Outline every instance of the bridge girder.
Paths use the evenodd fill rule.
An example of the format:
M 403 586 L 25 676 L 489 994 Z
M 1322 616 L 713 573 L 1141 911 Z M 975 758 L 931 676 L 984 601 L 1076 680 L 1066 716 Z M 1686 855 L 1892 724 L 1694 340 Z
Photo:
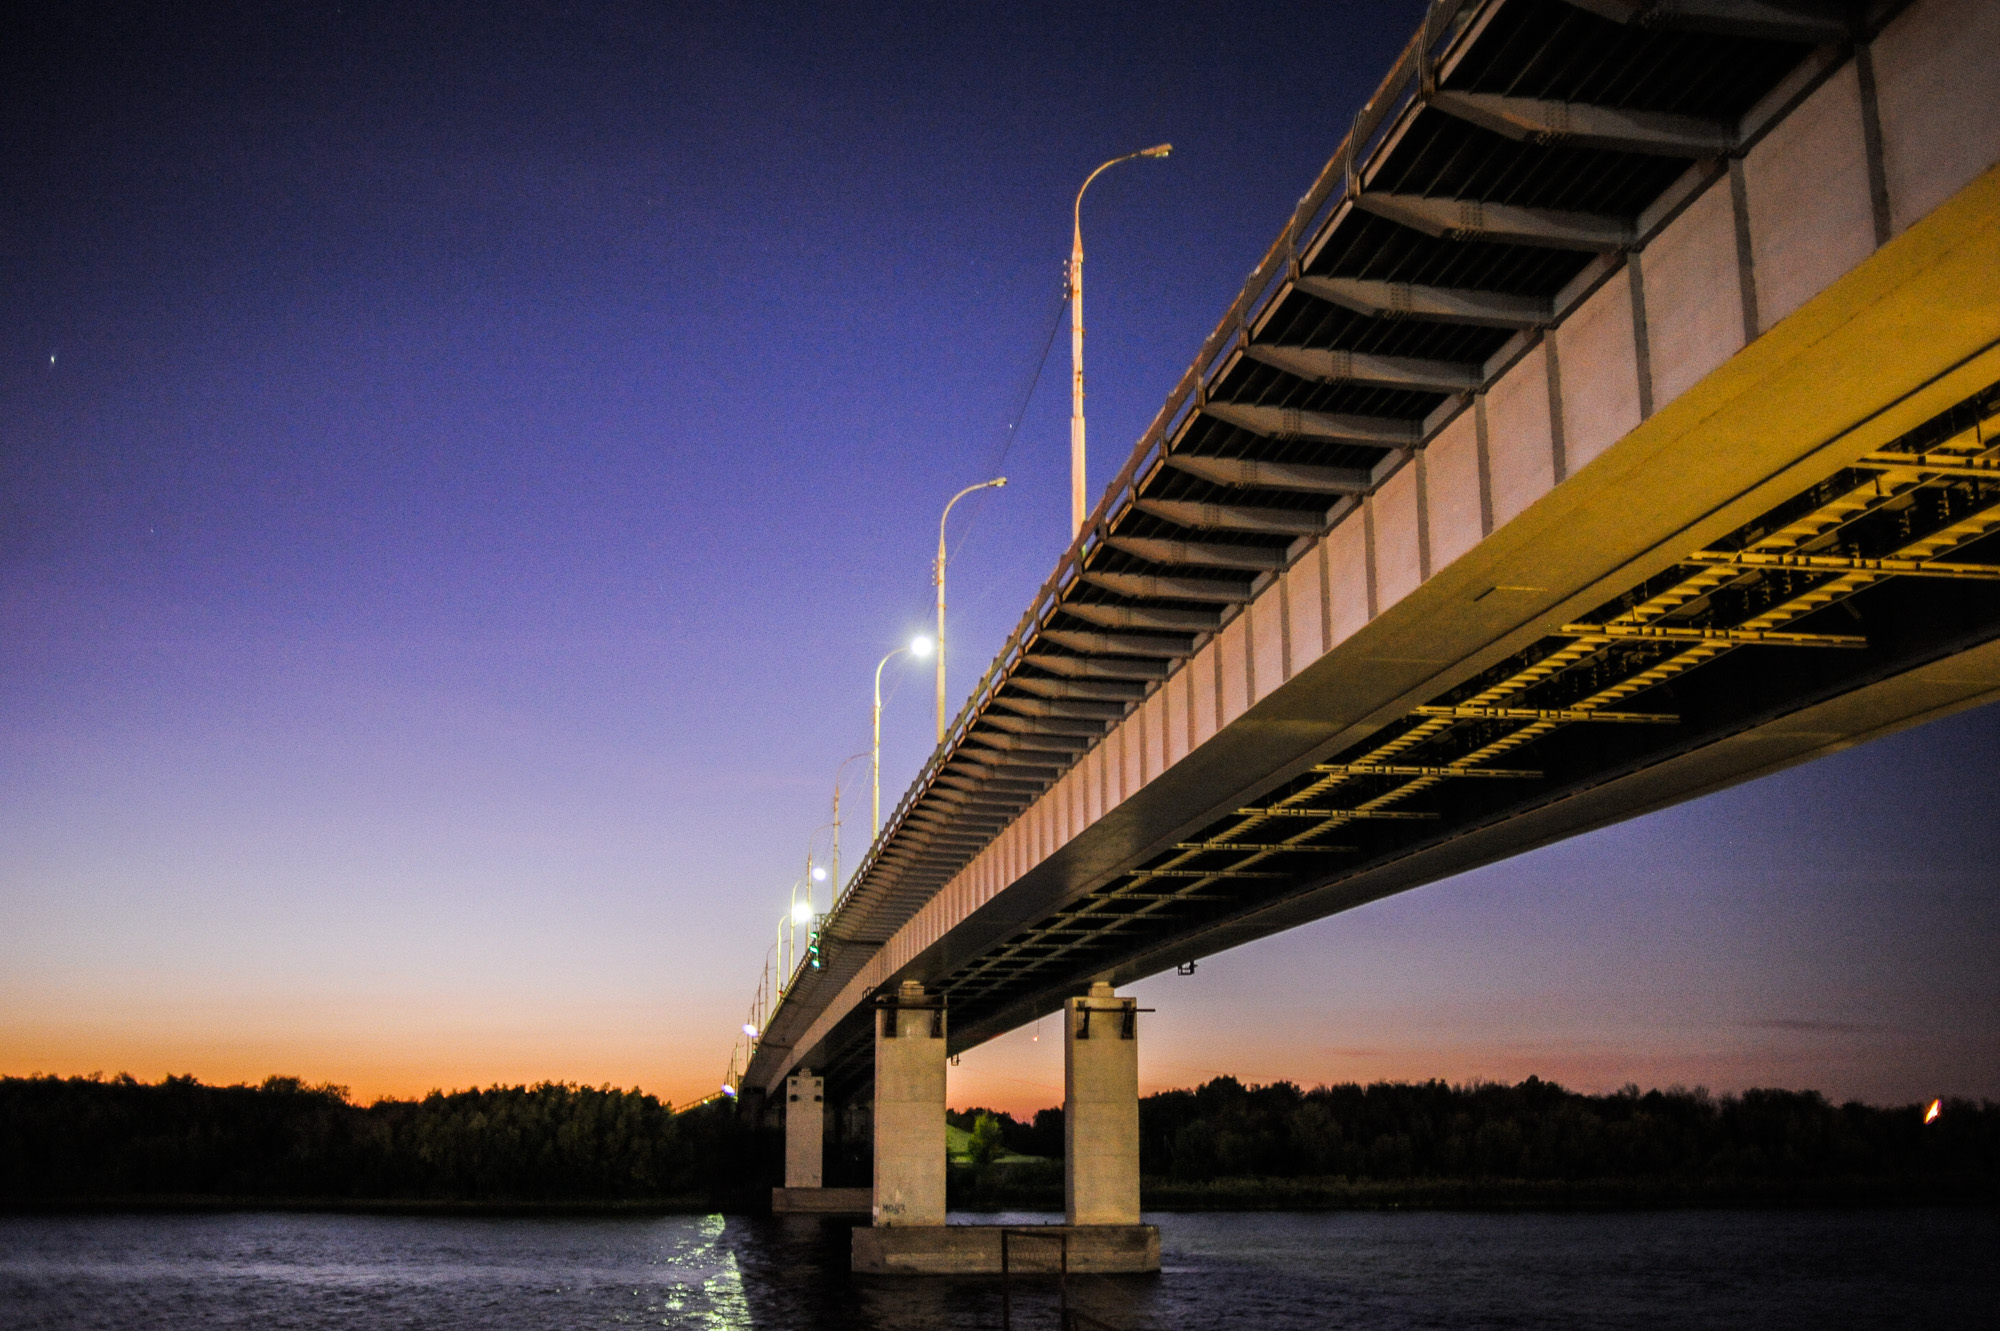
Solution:
M 1442 5 L 1217 329 L 894 819 L 846 903 L 874 939 L 970 861 L 1052 782 L 985 781 L 998 736 L 1057 736 L 1093 745 L 1230 627 L 1279 576 L 1299 577 L 1319 533 L 1370 498 L 1369 521 L 1383 521 L 1382 496 L 1473 403 L 1608 282 L 1627 280 L 1624 252 L 1643 248 L 1724 170 L 1713 156 L 1740 157 L 1846 59 L 1847 15 L 1803 0 L 1569 0 L 1576 13 L 1507 0 Z M 1864 679 L 1897 634 L 1919 633 L 1895 608 L 1918 597 L 1940 623 L 1989 592 L 2000 558 L 1963 548 L 1986 538 L 1975 524 L 1933 548 L 1838 543 L 1879 510 L 1860 495 L 1815 528 L 1735 549 L 1688 549 L 1677 580 L 1662 576 L 1595 610 L 1581 605 L 1482 687 L 1418 697 L 1372 739 L 1265 791 L 1245 791 L 1213 825 L 1183 828 L 1144 860 L 994 945 L 973 969 L 946 977 L 968 1041 L 1048 1008 L 1079 960 L 1129 977 L 1172 964 L 1187 937 L 1208 949 L 1391 887 L 1397 863 L 1434 862 L 1448 846 L 1490 842 L 1489 823 L 1590 796 L 1577 771 L 1614 786 L 1635 754 L 1676 756 L 1719 723 L 1713 678 L 1750 689 L 1805 688 L 1798 680 Z M 2000 458 L 1935 437 L 1864 458 L 1886 490 L 1983 496 L 2000 475 Z M 917 862 L 895 844 L 902 837 L 974 809 L 981 815 Z M 1183 634 L 1191 651 L 1117 650 L 1119 631 Z M 1159 662 L 1167 678 L 1081 678 L 1104 661 Z M 1469 761 L 1495 771 L 1544 773 L 1542 779 L 1456 780 L 1451 769 Z M 1704 57 L 1729 73 L 1704 85 L 1669 76 Z M 1492 50 L 1533 70 L 1532 78 L 1492 65 Z M 1855 631 L 1843 612 L 1895 628 Z

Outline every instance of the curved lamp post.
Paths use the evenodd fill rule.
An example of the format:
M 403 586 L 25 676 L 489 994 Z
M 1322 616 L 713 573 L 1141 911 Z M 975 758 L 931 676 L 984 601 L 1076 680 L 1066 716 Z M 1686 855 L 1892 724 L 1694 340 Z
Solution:
M 1087 515 L 1086 486 L 1083 356 L 1084 329 L 1082 307 L 1083 249 L 1080 224 L 1080 210 L 1084 192 L 1097 177 L 1112 166 L 1137 158 L 1165 158 L 1171 151 L 1172 144 L 1160 144 L 1106 161 L 1090 174 L 1078 191 L 1073 216 L 1073 245 L 1068 281 L 1072 318 L 1072 347 L 1073 369 L 1071 437 L 1072 451 L 1072 498 L 1073 538 L 1080 534 Z
M 941 745 L 945 738 L 947 719 L 945 624 L 946 603 L 945 584 L 947 553 L 945 534 L 946 522 L 953 505 L 967 495 L 982 489 L 1004 487 L 1008 479 L 1003 476 L 967 487 L 956 494 L 946 504 L 940 519 L 938 545 L 934 568 L 934 581 L 937 591 L 936 686 L 937 740 Z
M 848 764 L 854 761 L 872 756 L 867 750 L 845 758 L 837 770 L 832 799 L 832 877 L 829 912 L 839 902 L 841 887 L 839 842 L 842 823 L 840 807 L 841 803 L 841 779 Z
M 906 651 L 919 658 L 929 655 L 933 645 L 929 637 L 917 636 L 906 646 L 892 650 L 881 659 L 875 671 L 872 718 L 871 770 L 873 838 L 880 838 L 880 792 L 879 788 L 881 692 L 880 685 L 882 670 L 890 660 Z

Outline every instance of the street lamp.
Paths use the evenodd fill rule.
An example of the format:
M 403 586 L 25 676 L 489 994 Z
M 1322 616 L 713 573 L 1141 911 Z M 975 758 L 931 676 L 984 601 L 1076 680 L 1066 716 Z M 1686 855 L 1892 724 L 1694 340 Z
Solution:
M 920 659 L 929 655 L 933 645 L 929 638 L 917 635 L 907 646 L 894 649 L 882 658 L 875 671 L 872 719 L 871 771 L 873 836 L 879 838 L 881 824 L 879 779 L 880 757 L 880 725 L 881 701 L 880 684 L 882 669 L 890 660 L 906 651 Z
M 982 489 L 1004 487 L 1008 480 L 1003 476 L 967 487 L 956 494 L 947 502 L 940 519 L 939 538 L 934 570 L 934 581 L 937 589 L 936 684 L 937 739 L 941 745 L 945 738 L 947 694 L 946 690 L 945 623 L 946 602 L 945 583 L 947 554 L 945 534 L 946 521 L 953 505 L 966 495 Z
M 1070 262 L 1068 292 L 1071 307 L 1073 372 L 1071 439 L 1072 447 L 1072 496 L 1073 538 L 1079 535 L 1086 518 L 1084 387 L 1082 359 L 1084 331 L 1082 308 L 1083 249 L 1080 224 L 1080 210 L 1084 192 L 1096 177 L 1114 165 L 1140 157 L 1165 158 L 1171 152 L 1172 144 L 1160 144 L 1112 159 L 1101 165 L 1088 176 L 1078 191 L 1074 212 L 1073 250 Z
M 800 881 L 804 887 L 805 899 L 808 904 L 807 919 L 815 912 L 811 905 L 818 884 L 826 881 L 828 877 L 827 868 L 815 863 L 812 849 L 820 832 L 834 829 L 837 839 L 837 825 L 833 821 L 817 826 L 809 833 L 806 852 L 804 877 Z M 794 913 L 798 912 L 795 886 L 794 901 Z
M 832 802 L 832 876 L 831 901 L 837 905 L 841 893 L 840 859 L 839 846 L 842 821 L 840 808 L 841 804 L 841 782 L 847 765 L 856 760 L 869 757 L 869 752 L 865 751 L 850 756 L 842 762 L 837 770 Z

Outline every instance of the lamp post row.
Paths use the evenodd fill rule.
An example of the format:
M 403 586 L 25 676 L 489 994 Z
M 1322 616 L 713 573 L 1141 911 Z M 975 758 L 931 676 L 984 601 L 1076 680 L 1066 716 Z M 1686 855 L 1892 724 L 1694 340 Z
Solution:
M 844 759 L 840 769 L 866 755 L 871 761 L 871 846 L 880 833 L 880 757 L 881 673 L 890 660 L 905 653 L 920 658 L 936 652 L 936 739 L 942 745 L 947 730 L 946 619 L 947 522 L 952 508 L 959 500 L 981 489 L 1005 487 L 1008 478 L 1001 476 L 965 487 L 948 500 L 940 516 L 938 545 L 933 569 L 937 623 L 935 640 L 920 636 L 884 655 L 875 668 L 871 720 L 871 749 Z M 1079 188 L 1073 209 L 1073 241 L 1064 290 L 1070 307 L 1072 354 L 1071 472 L 1072 538 L 1080 536 L 1086 517 L 1087 476 L 1083 362 L 1084 327 L 1082 309 L 1084 251 L 1081 228 L 1081 204 L 1090 184 L 1111 167 L 1140 158 L 1166 158 L 1173 145 L 1163 143 L 1110 159 L 1091 172 Z M 779 927 L 812 922 L 814 881 L 823 873 L 812 865 L 809 840 L 804 903 L 796 900 Z M 832 829 L 832 870 L 830 892 L 836 900 L 840 890 L 839 851 L 841 776 L 837 772 L 834 790 L 832 822 L 814 831 Z

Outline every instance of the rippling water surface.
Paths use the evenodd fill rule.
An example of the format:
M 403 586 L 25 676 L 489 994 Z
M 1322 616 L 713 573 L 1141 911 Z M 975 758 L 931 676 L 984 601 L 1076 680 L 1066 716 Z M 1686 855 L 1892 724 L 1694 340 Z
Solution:
M 680 1328 L 989 1328 L 1001 1325 L 998 1280 L 857 1280 L 846 1273 L 847 1230 L 826 1220 L 682 1216 L 621 1219 L 477 1219 L 240 1213 L 228 1215 L 0 1217 L 0 1328 L 240 1327 L 367 1331 L 383 1328 L 558 1328 L 638 1325 Z M 1389 1213 L 1160 1215 L 1165 1269 L 1158 1277 L 1074 1277 L 1070 1301 L 1115 1328 L 1468 1328 L 1550 1326 L 1815 1328 L 1990 1325 L 2000 1302 L 2000 1217 L 1988 1212 L 1907 1211 L 1846 1213 L 1690 1212 L 1596 1215 Z M 1046 1281 L 1015 1298 L 1015 1328 L 1054 1328 L 1056 1290 Z M 1052 1216 L 954 1217 L 1038 1224 Z

